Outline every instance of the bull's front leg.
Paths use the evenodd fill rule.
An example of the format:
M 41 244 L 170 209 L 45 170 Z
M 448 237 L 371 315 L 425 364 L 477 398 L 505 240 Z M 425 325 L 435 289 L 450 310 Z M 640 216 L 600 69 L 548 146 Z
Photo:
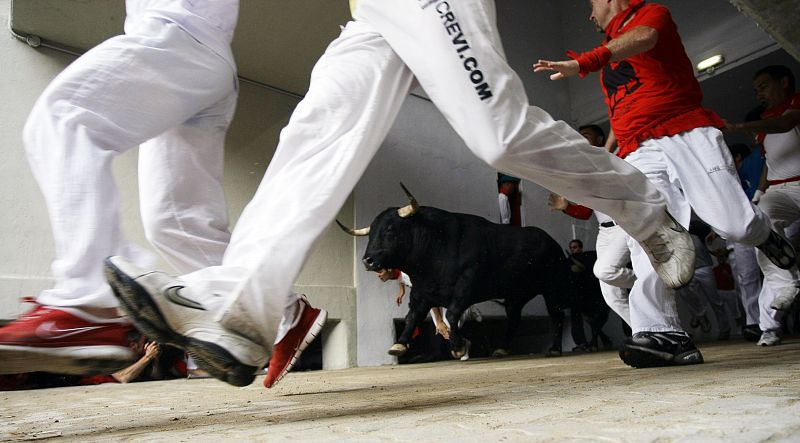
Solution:
M 390 355 L 401 356 L 405 354 L 411 346 L 413 331 L 422 321 L 425 317 L 429 308 L 428 306 L 420 306 L 416 303 L 414 306 L 410 305 L 410 308 L 405 318 L 405 326 L 400 336 L 394 345 L 391 346 L 388 352 Z
M 451 352 L 451 356 L 455 359 L 459 359 L 468 354 L 469 350 L 470 342 L 464 338 L 460 330 L 459 321 L 465 310 L 465 307 L 457 307 L 447 308 L 446 317 L 450 325 L 449 342 Z
M 558 304 L 554 302 L 554 300 L 545 293 L 545 303 L 548 314 L 552 322 L 553 330 L 553 346 L 547 351 L 547 356 L 562 356 L 562 348 L 563 330 L 565 314 Z
M 507 323 L 506 332 L 500 348 L 496 349 L 493 353 L 493 357 L 504 357 L 510 355 L 511 344 L 515 336 L 521 321 L 521 314 L 523 306 L 531 299 L 521 300 L 516 300 L 506 299 L 505 302 L 506 303 L 505 308 L 507 319 Z

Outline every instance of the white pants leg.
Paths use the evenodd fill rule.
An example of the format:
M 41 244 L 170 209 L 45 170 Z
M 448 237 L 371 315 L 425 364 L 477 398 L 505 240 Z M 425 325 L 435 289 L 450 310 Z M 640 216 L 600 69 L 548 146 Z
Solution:
M 139 177 L 140 205 L 145 232 L 148 239 L 178 272 L 184 273 L 221 263 L 230 238 L 226 200 L 223 188 L 224 151 L 223 147 L 227 128 L 235 110 L 236 94 L 232 92 L 228 97 L 216 105 L 204 110 L 202 114 L 142 144 L 139 150 Z
M 762 331 L 776 331 L 780 329 L 782 320 L 786 314 L 782 311 L 778 311 L 772 308 L 771 305 L 775 298 L 775 293 L 768 284 L 763 284 L 758 297 L 759 315 L 757 323 Z
M 628 236 L 628 242 L 631 253 L 631 258 L 634 272 L 637 277 L 629 296 L 630 304 L 631 328 L 633 333 L 642 332 L 652 332 L 683 331 L 677 307 L 676 298 L 672 290 L 667 288 L 656 274 L 649 259 L 644 251 L 636 241 Z
M 737 288 L 741 302 L 745 312 L 746 321 L 746 325 L 754 325 L 759 323 L 759 294 L 761 291 L 761 277 L 759 268 L 756 257 L 756 249 L 751 246 L 746 246 L 732 241 L 734 255 L 733 266 L 733 270 L 736 278 Z
M 771 227 L 767 216 L 750 203 L 741 188 L 732 160 L 719 130 L 711 127 L 702 127 L 673 136 L 647 140 L 642 143 L 637 151 L 625 158 L 649 177 L 666 196 L 670 211 L 682 225 L 688 226 L 690 215 L 689 206 L 718 233 L 728 239 L 754 246 L 763 242 L 769 234 Z M 634 271 L 640 281 L 646 278 L 645 273 L 655 272 L 652 267 L 642 266 L 639 270 L 634 259 Z M 631 294 L 631 310 L 634 323 L 634 301 L 642 298 L 635 284 Z M 663 297 L 665 292 L 659 288 L 648 292 L 647 297 Z M 654 282 L 655 286 L 664 286 L 659 282 Z M 666 314 L 672 319 L 673 312 Z
M 639 244 L 629 237 L 627 241 L 631 254 L 631 260 L 636 280 L 629 295 L 631 316 L 631 326 L 633 333 L 645 332 L 683 331 L 678 313 L 677 302 L 673 291 L 667 288 L 657 275 L 649 260 Z M 665 168 L 666 158 L 661 150 L 642 145 L 638 150 L 626 157 L 626 161 L 641 171 L 665 196 L 670 213 L 684 226 L 688 226 L 691 209 L 675 183 L 675 177 L 670 175 Z
M 592 146 L 563 122 L 557 122 L 540 109 L 529 106 L 521 81 L 505 61 L 494 18 L 494 2 L 487 0 L 466 0 L 437 3 L 448 7 L 453 19 L 448 32 L 439 6 L 420 7 L 418 2 L 403 0 L 360 0 L 355 22 L 349 24 L 314 67 L 309 93 L 293 114 L 257 194 L 240 217 L 221 270 L 213 268 L 190 278 L 208 283 L 210 289 L 233 295 L 229 306 L 220 318 L 225 326 L 267 347 L 274 341 L 276 325 L 291 286 L 316 238 L 326 228 L 364 171 L 390 127 L 415 77 L 470 149 L 494 167 L 534 181 L 570 199 L 605 212 L 637 239 L 647 239 L 664 221 L 663 197 L 632 166 Z M 303 179 L 306 191 L 301 200 L 290 190 L 298 176 Z
M 382 37 L 366 22 L 351 22 L 320 58 L 312 72 L 309 92 L 296 108 L 287 127 L 282 131 L 279 144 L 265 176 L 254 197 L 239 218 L 222 265 L 183 276 L 189 283 L 199 287 L 202 292 L 230 294 L 230 304 L 219 316 L 225 326 L 264 346 L 266 352 L 270 352 L 286 308 L 295 304 L 296 297 L 290 294 L 291 287 L 316 239 L 329 224 L 354 187 L 384 139 L 411 87 L 413 75 Z M 298 196 L 294 189 L 298 179 L 304 182 L 304 195 Z
M 38 303 L 57 306 L 112 307 L 117 304 L 102 274 L 102 260 L 111 255 L 125 255 L 144 267 L 153 263 L 123 238 L 118 212 L 118 197 L 111 169 L 111 160 L 118 154 L 176 127 L 203 123 L 191 120 L 198 112 L 220 106 L 224 108 L 213 112 L 219 115 L 231 112 L 231 96 L 235 102 L 235 73 L 225 61 L 192 38 L 175 25 L 156 20 L 144 20 L 127 34 L 115 37 L 99 45 L 71 64 L 47 87 L 34 106 L 24 130 L 24 139 L 30 165 L 44 195 L 54 235 L 56 255 L 52 268 L 56 287 L 41 293 Z M 169 161 L 164 150 L 154 150 L 143 158 L 142 177 L 145 181 L 157 176 Z M 177 179 L 189 181 L 182 184 L 184 189 L 202 189 L 209 186 L 199 182 L 209 178 L 204 175 L 181 174 L 181 170 L 173 170 L 171 180 L 164 185 L 175 184 Z M 174 135 L 171 139 L 179 151 L 188 152 L 196 138 L 183 139 Z M 152 199 L 170 199 L 172 195 L 164 193 Z M 193 157 L 201 158 L 211 149 L 206 149 Z M 201 160 L 210 165 L 218 156 Z M 211 196 L 197 195 L 194 200 L 203 200 Z
M 627 242 L 628 235 L 618 226 L 599 228 L 596 244 L 597 260 L 593 269 L 594 274 L 599 280 L 601 291 L 606 302 L 624 321 L 630 325 L 630 313 L 628 293 L 627 289 L 632 288 L 636 278 L 632 270 L 626 266 L 630 261 L 630 252 Z
M 757 207 L 765 212 L 771 219 L 775 229 L 778 233 L 784 235 L 788 238 L 792 237 L 787 230 L 791 225 L 800 219 L 800 183 L 792 182 L 769 186 Z M 757 260 L 764 274 L 764 280 L 773 292 L 777 293 L 788 290 L 793 290 L 799 285 L 797 267 L 787 270 L 780 269 L 769 260 L 761 251 L 757 251 Z

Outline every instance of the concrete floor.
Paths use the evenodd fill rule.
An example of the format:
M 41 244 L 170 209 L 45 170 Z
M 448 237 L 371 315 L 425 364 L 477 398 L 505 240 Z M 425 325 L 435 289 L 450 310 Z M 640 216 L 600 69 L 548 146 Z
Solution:
M 443 442 L 447 441 L 688 442 L 759 442 L 800 441 L 800 339 L 792 339 L 774 348 L 760 348 L 743 341 L 702 345 L 706 363 L 694 366 L 635 370 L 623 365 L 614 351 L 552 358 L 530 357 L 291 373 L 274 390 L 264 390 L 259 381 L 248 388 L 233 388 L 211 379 L 183 380 L 0 393 L 0 440 L 30 440 L 57 437 L 78 441 L 334 441 Z

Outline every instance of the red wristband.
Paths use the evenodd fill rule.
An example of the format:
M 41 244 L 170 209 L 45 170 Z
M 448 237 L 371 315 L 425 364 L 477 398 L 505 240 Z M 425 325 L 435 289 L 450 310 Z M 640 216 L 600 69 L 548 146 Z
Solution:
M 567 56 L 579 62 L 580 71 L 579 75 L 583 78 L 590 72 L 600 71 L 610 60 L 612 55 L 611 51 L 606 46 L 602 45 L 589 51 L 579 54 L 573 51 L 567 51 Z

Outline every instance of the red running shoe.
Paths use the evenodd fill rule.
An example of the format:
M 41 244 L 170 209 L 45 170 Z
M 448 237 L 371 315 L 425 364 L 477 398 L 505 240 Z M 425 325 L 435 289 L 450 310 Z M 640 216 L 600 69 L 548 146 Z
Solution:
M 319 334 L 327 318 L 327 312 L 322 309 L 313 308 L 303 295 L 299 300 L 301 311 L 294 325 L 282 340 L 274 346 L 270 360 L 268 364 L 268 369 L 264 384 L 265 388 L 271 388 L 281 380 L 292 368 L 304 350 Z
M 0 335 L 0 374 L 12 374 L 42 371 L 63 374 L 110 374 L 131 364 L 136 360 L 136 355 L 128 345 L 128 333 L 132 330 L 131 326 L 118 320 L 106 321 L 100 319 L 88 320 L 76 315 L 78 310 L 73 308 L 60 308 L 38 305 L 19 319 L 1 328 Z

